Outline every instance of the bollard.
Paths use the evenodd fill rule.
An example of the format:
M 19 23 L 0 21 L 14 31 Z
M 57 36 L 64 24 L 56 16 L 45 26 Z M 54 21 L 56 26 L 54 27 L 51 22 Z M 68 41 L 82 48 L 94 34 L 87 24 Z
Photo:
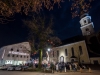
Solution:
M 92 71 L 90 67 L 89 69 L 89 73 L 93 72 Z
M 65 68 L 65 73 L 66 71 L 66 66 Z
M 80 68 L 80 72 L 82 73 L 82 68 Z

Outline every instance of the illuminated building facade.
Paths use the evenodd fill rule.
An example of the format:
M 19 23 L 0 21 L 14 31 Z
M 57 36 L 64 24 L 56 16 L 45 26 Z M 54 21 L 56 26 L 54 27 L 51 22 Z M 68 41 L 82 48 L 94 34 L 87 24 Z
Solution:
M 64 45 L 57 47 L 52 48 L 52 51 L 50 53 L 50 61 L 52 61 L 52 60 L 56 62 L 66 62 L 64 63 L 71 62 L 78 62 L 86 64 L 89 64 L 90 62 L 90 61 L 87 49 L 85 41 L 84 40 L 82 41 L 77 42 Z
M 29 50 L 30 52 L 31 48 L 29 44 L 29 42 L 23 42 L 21 43 L 15 44 L 2 47 L 1 49 L 0 47 L 0 65 L 18 65 L 22 64 L 22 65 L 29 62 L 30 60 L 30 55 Z

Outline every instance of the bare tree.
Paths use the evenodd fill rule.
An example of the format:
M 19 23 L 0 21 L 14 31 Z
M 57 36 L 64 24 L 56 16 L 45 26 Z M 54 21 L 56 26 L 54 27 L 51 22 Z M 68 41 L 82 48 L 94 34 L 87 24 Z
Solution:
M 84 13 L 88 13 L 90 8 L 91 8 L 91 3 L 95 0 L 69 0 L 71 3 L 71 9 L 72 13 L 71 11 L 72 14 L 72 18 L 79 16 L 79 17 L 83 15 Z
M 0 14 L 2 14 L 4 16 L 9 16 L 15 14 L 13 13 L 17 13 L 24 12 L 25 14 L 29 14 L 27 13 L 32 11 L 33 13 L 33 11 L 36 12 L 40 11 L 43 7 L 47 8 L 49 10 L 53 9 L 54 4 L 56 4 L 60 5 L 60 2 L 64 1 L 62 0 L 0 0 Z
M 39 57 L 39 68 L 41 68 L 42 58 L 43 51 L 45 47 L 50 46 L 56 46 L 60 44 L 61 42 L 59 38 L 55 36 L 54 36 L 52 28 L 53 23 L 53 19 L 52 18 L 48 18 L 43 16 L 34 16 L 32 20 L 30 21 L 31 20 L 27 21 L 27 20 L 23 22 L 26 24 L 30 30 L 29 37 L 29 41 L 33 49 L 33 53 L 35 49 L 37 51 L 38 51 L 40 56 Z

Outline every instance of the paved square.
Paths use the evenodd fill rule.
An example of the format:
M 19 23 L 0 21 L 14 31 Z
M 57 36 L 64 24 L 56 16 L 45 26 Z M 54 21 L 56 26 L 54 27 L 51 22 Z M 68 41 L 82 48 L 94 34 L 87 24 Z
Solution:
M 91 73 L 86 72 L 88 73 L 84 72 L 84 73 L 77 72 L 73 72 L 59 73 L 53 73 L 55 74 L 51 73 L 47 73 L 33 72 L 29 72 L 15 71 L 0 71 L 0 75 L 100 75 L 100 70 L 95 70 Z

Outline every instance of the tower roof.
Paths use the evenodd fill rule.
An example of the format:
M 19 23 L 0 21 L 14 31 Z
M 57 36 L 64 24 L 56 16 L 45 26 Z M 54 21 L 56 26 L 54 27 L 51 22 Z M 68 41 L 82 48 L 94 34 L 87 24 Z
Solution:
M 82 18 L 86 16 L 89 16 L 89 14 L 87 13 L 84 14 L 79 17 Z

